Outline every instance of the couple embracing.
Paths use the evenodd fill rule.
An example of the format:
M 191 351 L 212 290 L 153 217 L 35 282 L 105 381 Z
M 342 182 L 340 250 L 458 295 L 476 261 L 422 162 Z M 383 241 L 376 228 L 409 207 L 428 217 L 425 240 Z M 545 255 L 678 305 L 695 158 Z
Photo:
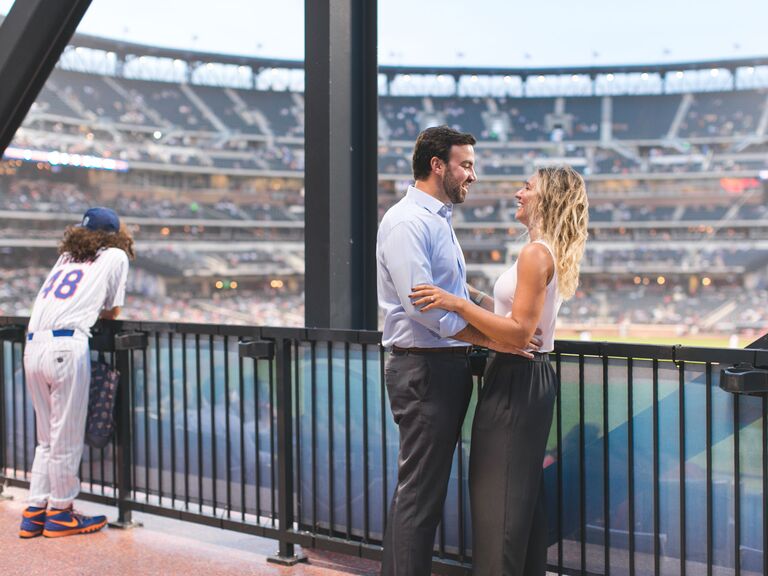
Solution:
M 474 136 L 444 126 L 425 129 L 416 140 L 412 163 L 415 182 L 403 199 L 388 210 L 381 223 L 377 240 L 378 300 L 385 313 L 382 342 L 390 351 L 385 366 L 385 379 L 393 416 L 399 430 L 398 481 L 389 512 L 381 573 L 387 576 L 423 576 L 431 574 L 432 549 L 447 490 L 453 453 L 471 396 L 472 382 L 468 355 L 471 345 L 485 346 L 495 351 L 486 371 L 475 414 L 472 432 L 469 475 L 473 533 L 473 571 L 482 576 L 544 576 L 546 567 L 547 533 L 542 467 L 558 383 L 547 353 L 553 350 L 556 317 L 562 301 L 572 296 L 578 284 L 579 266 L 587 237 L 588 205 L 584 180 L 568 166 L 538 169 L 516 194 L 518 206 L 515 218 L 528 229 L 528 240 L 515 263 L 497 279 L 492 297 L 466 285 L 466 263 L 452 225 L 453 208 L 464 201 L 475 178 Z

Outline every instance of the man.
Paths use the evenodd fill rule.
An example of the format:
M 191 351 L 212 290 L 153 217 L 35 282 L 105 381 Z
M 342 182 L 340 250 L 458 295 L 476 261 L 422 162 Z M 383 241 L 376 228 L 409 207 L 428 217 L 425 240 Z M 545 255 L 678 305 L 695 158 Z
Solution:
M 382 344 L 392 350 L 385 367 L 385 379 L 393 415 L 399 430 L 398 482 L 391 505 L 384 541 L 383 576 L 422 576 L 430 574 L 433 545 L 446 494 L 453 454 L 471 394 L 472 380 L 468 356 L 470 343 L 499 348 L 455 313 L 438 310 L 423 312 L 413 306 L 409 298 L 412 288 L 418 284 L 433 284 L 458 296 L 469 298 L 464 257 L 451 224 L 454 205 L 464 202 L 471 184 L 476 180 L 473 136 L 442 126 L 424 130 L 416 141 L 412 162 L 415 182 L 403 199 L 387 211 L 381 222 L 377 239 L 378 300 L 385 313 Z M 477 304 L 485 296 L 471 290 Z
M 133 240 L 111 208 L 90 208 L 85 214 L 80 225 L 67 228 L 59 248 L 59 257 L 37 296 L 29 324 L 24 359 L 25 377 L 35 410 L 38 445 L 34 457 L 28 504 L 23 514 L 19 534 L 21 538 L 66 536 L 98 531 L 107 523 L 104 516 L 89 517 L 73 511 L 72 504 L 81 486 L 77 474 L 83 449 L 90 380 L 90 358 L 89 343 L 90 329 L 98 318 L 115 319 L 123 305 L 129 259 L 134 257 Z

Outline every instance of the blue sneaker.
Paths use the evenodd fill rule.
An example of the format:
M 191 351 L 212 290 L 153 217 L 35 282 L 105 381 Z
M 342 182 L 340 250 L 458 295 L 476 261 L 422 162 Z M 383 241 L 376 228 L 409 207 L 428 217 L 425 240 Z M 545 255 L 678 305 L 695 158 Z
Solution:
M 43 533 L 44 537 L 58 537 L 91 533 L 98 531 L 106 525 L 107 520 L 105 516 L 96 516 L 90 517 L 73 511 L 72 507 L 65 509 L 51 509 L 47 511 Z
M 23 512 L 19 534 L 20 538 L 33 538 L 41 535 L 43 531 L 46 518 L 46 508 L 29 506 Z

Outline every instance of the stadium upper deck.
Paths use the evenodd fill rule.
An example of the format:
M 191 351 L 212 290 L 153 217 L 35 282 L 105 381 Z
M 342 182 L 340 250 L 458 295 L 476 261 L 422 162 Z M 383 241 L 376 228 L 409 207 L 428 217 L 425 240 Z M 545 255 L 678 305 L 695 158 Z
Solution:
M 425 126 L 444 123 L 476 134 L 484 179 L 503 180 L 529 173 L 538 163 L 560 161 L 571 163 L 592 179 L 620 175 L 755 173 L 765 168 L 768 119 L 768 59 L 688 63 L 674 65 L 547 69 L 543 70 L 380 67 L 379 137 L 381 179 L 397 178 L 409 175 L 409 149 L 415 137 Z M 76 35 L 18 134 L 10 156 L 24 156 L 24 150 L 88 154 L 98 158 L 120 159 L 134 169 L 213 174 L 301 176 L 304 164 L 303 135 L 303 63 L 166 49 Z

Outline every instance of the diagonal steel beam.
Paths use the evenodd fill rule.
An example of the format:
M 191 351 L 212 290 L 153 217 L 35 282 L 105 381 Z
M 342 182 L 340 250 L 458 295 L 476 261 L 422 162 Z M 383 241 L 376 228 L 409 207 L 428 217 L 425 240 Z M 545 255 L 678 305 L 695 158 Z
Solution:
M 92 0 L 17 0 L 0 26 L 0 157 L 5 150 L 39 93 L 90 4 Z

